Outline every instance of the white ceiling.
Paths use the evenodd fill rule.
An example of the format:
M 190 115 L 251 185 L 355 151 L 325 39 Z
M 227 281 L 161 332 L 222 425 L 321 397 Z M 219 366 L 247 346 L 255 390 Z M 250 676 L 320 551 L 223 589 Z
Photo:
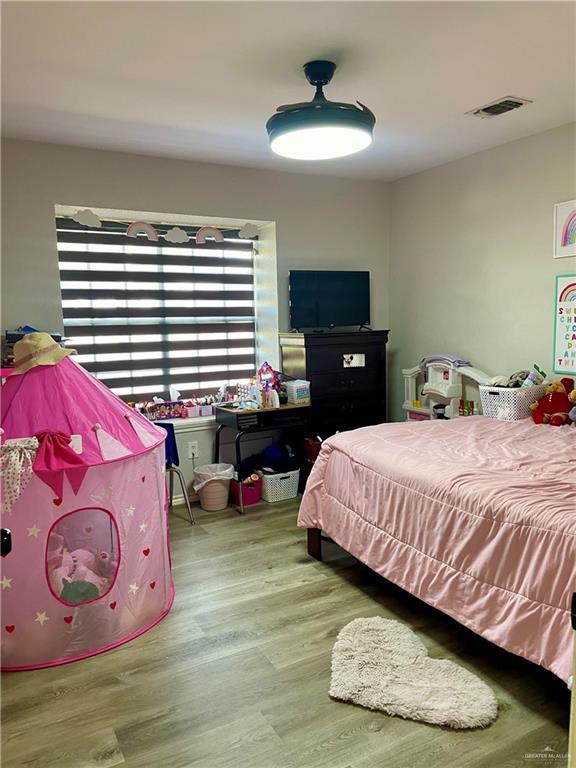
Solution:
M 575 120 L 575 4 L 571 2 L 221 2 L 203 2 L 2 2 L 3 134 L 14 137 L 222 163 L 365 178 L 392 179 Z M 312 58 L 331 58 L 339 64 L 327 98 L 366 103 L 377 115 L 374 145 L 359 155 L 335 161 L 304 163 L 274 157 L 268 147 L 264 124 L 278 105 L 312 98 L 312 90 L 303 77 L 301 65 Z M 465 116 L 466 111 L 509 94 L 535 100 L 533 104 L 491 121 Z

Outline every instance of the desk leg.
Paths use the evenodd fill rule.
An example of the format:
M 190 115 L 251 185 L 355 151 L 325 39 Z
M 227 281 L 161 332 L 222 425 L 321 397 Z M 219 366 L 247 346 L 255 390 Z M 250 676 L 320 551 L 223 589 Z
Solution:
M 220 459 L 220 439 L 221 433 L 225 426 L 224 424 L 220 424 L 217 429 L 215 437 L 214 450 L 214 463 L 219 463 Z
M 239 486 L 239 491 L 240 505 L 239 514 L 244 515 L 244 506 L 242 488 L 242 480 L 240 471 L 241 463 L 241 440 L 245 433 L 244 431 L 239 431 L 236 436 L 235 441 L 236 463 Z

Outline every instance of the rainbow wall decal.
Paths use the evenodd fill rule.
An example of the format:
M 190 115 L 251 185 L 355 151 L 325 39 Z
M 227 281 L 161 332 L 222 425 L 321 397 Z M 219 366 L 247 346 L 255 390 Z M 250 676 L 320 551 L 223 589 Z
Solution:
M 576 244 L 576 210 L 573 210 L 566 218 L 563 226 L 561 240 L 561 245 L 566 246 Z
M 205 244 L 206 240 L 206 237 L 210 236 L 218 242 L 222 242 L 224 240 L 224 236 L 222 232 L 217 228 L 212 226 L 204 226 L 197 231 L 195 239 L 197 244 Z
M 574 282 L 565 286 L 561 292 L 559 296 L 559 302 L 565 302 L 576 301 L 576 282 Z
M 140 234 L 145 234 L 150 241 L 158 241 L 159 239 L 156 229 L 149 223 L 141 221 L 137 221 L 129 225 L 127 229 L 126 234 L 128 237 L 135 238 Z

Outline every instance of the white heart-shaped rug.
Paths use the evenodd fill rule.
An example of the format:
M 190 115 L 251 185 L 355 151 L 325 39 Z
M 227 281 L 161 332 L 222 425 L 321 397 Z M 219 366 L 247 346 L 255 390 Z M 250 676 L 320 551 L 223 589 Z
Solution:
M 336 699 L 350 702 L 391 715 L 459 729 L 484 727 L 492 723 L 498 716 L 498 704 L 492 690 L 476 676 L 454 662 L 430 658 L 424 645 L 414 632 L 399 622 L 378 617 L 354 619 L 340 631 L 333 649 L 330 696 Z

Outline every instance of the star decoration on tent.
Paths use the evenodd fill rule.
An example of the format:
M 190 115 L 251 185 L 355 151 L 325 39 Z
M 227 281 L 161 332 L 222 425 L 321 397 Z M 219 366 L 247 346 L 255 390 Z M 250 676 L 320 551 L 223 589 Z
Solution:
M 136 509 L 133 505 L 131 505 L 125 509 L 126 513 L 126 514 L 131 517 L 133 516 Z
M 103 486 L 100 490 L 99 494 L 98 494 L 101 499 L 110 499 L 112 495 L 112 490 L 113 489 L 108 486 Z
M 12 578 L 7 578 L 5 575 L 0 582 L 2 589 L 11 588 L 12 584 Z
M 134 583 L 129 585 L 129 591 L 133 594 L 135 595 L 139 589 L 139 587 L 138 585 Z
M 49 620 L 49 618 L 44 610 L 43 612 L 37 612 L 36 615 L 35 622 L 39 623 L 42 627 L 45 622 Z
M 148 525 L 145 523 L 141 523 L 139 527 L 140 532 L 146 532 Z
M 41 532 L 41 528 L 40 530 L 35 524 L 31 527 L 27 528 L 28 536 L 28 537 L 32 537 L 37 538 L 39 533 Z

